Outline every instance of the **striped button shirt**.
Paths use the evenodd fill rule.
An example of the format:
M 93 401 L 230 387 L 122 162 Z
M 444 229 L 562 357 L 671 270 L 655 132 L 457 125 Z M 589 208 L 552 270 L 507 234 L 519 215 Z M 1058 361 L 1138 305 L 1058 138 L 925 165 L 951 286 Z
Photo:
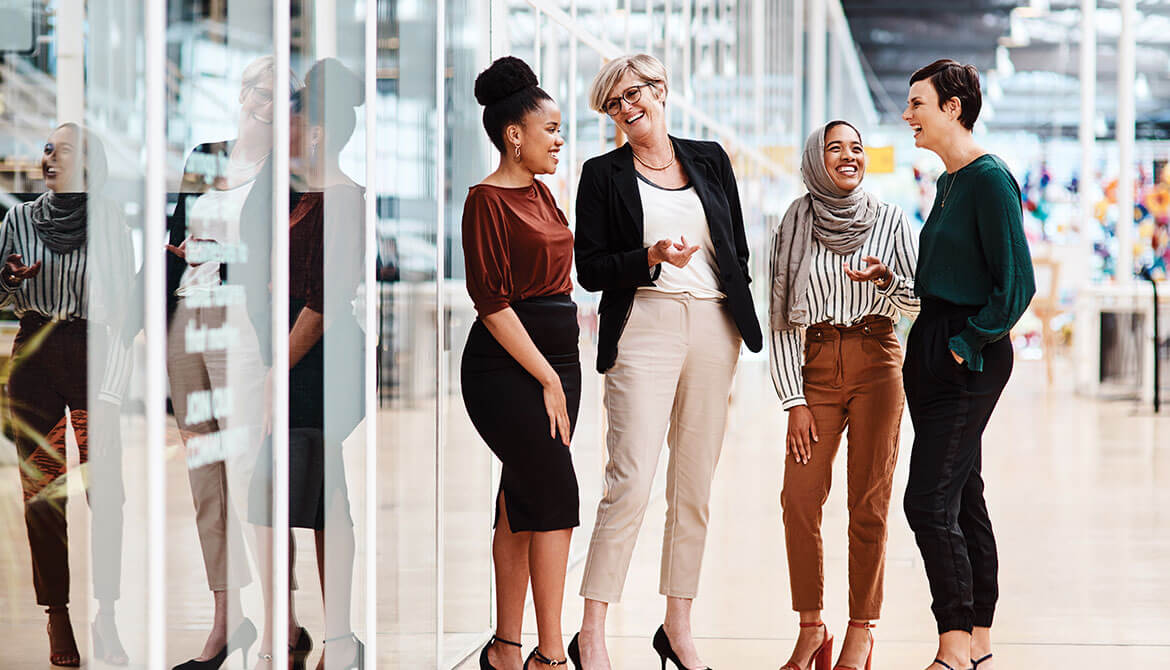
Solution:
M 882 203 L 878 211 L 877 220 L 869 236 L 859 249 L 848 255 L 835 254 L 814 238 L 807 297 L 811 324 L 827 322 L 837 325 L 852 325 L 869 315 L 882 315 L 897 320 L 900 313 L 913 316 L 919 309 L 919 300 L 913 289 L 917 252 L 913 231 L 904 212 L 894 204 Z M 805 327 L 799 327 L 786 331 L 772 331 L 770 339 L 770 369 L 775 388 L 785 410 L 807 404 L 803 392 L 802 368 L 804 363 Z M 846 262 L 855 270 L 865 269 L 866 263 L 861 259 L 866 256 L 873 256 L 882 260 L 893 274 L 893 281 L 883 290 L 871 282 L 855 282 L 846 275 L 842 266 Z M 769 286 L 775 277 L 775 269 L 778 262 L 777 235 L 772 232 L 769 259 Z
M 30 266 L 39 261 L 43 264 L 37 276 L 10 284 L 0 276 L 0 307 L 10 307 L 18 317 L 33 312 L 54 320 L 89 319 L 91 329 L 100 327 L 106 330 L 105 373 L 98 389 L 100 398 L 113 402 L 120 401 L 128 385 L 132 369 L 132 351 L 120 334 L 128 307 L 126 301 L 134 274 L 133 244 L 129 230 L 124 224 L 115 204 L 108 201 L 91 199 L 86 243 L 66 254 L 57 253 L 46 247 L 36 232 L 31 215 L 33 202 L 25 202 L 11 208 L 0 225 L 0 265 L 11 254 L 21 254 L 23 264 Z M 90 257 L 100 259 L 99 266 L 91 268 Z M 90 355 L 99 355 L 91 346 Z

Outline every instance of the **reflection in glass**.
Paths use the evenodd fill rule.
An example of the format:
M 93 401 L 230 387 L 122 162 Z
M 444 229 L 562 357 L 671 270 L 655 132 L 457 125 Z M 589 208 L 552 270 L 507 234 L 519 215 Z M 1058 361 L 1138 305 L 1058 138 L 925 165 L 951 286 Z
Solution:
M 354 133 L 357 118 L 355 108 L 364 104 L 364 81 L 335 58 L 326 58 L 315 63 L 305 78 L 305 86 L 293 94 L 290 121 L 290 184 L 292 188 L 289 221 L 289 526 L 314 530 L 317 560 L 324 598 L 326 654 L 331 668 L 363 667 L 363 643 L 354 635 L 350 617 L 354 560 L 356 548 L 341 444 L 363 418 L 363 336 L 354 307 L 364 270 L 362 263 L 364 191 L 341 167 L 340 155 Z M 270 441 L 258 461 L 252 486 L 249 519 L 255 525 L 262 566 L 271 566 L 273 531 L 268 511 L 272 497 Z M 303 658 L 311 647 L 307 631 L 298 623 L 290 593 L 289 640 L 293 658 Z M 263 569 L 266 612 L 272 612 L 272 581 Z M 271 632 L 266 630 L 260 648 L 271 648 Z
M 217 667 L 237 647 L 246 655 L 258 632 L 247 616 L 234 623 L 228 636 L 229 614 L 240 616 L 240 589 L 252 582 L 239 508 L 260 446 L 270 328 L 267 314 L 269 273 L 268 253 L 272 195 L 272 92 L 275 59 L 264 55 L 243 70 L 236 139 L 200 144 L 186 159 L 178 204 L 170 221 L 167 272 L 168 341 L 167 362 L 174 413 L 184 445 L 198 532 L 208 587 L 212 592 L 215 610 L 212 629 L 199 656 L 179 668 Z
M 36 601 L 48 610 L 50 663 L 74 667 L 81 662 L 68 611 L 70 580 L 66 510 L 69 488 L 66 470 L 67 428 L 72 427 L 83 467 L 88 463 L 94 535 L 102 539 L 91 544 L 94 595 L 101 607 L 92 628 L 96 656 L 117 666 L 128 661 L 116 628 L 114 605 L 120 594 L 122 515 L 121 445 L 117 430 L 118 408 L 128 380 L 130 359 L 121 337 L 122 304 L 133 272 L 129 234 L 115 204 L 103 197 L 108 165 L 102 141 L 79 125 L 69 122 L 56 128 L 45 143 L 40 162 L 47 192 L 9 210 L 0 229 L 0 305 L 11 305 L 20 322 L 8 374 L 7 427 L 17 447 Z M 98 419 L 93 443 L 90 439 L 90 409 Z M 100 391 L 91 409 L 90 388 Z

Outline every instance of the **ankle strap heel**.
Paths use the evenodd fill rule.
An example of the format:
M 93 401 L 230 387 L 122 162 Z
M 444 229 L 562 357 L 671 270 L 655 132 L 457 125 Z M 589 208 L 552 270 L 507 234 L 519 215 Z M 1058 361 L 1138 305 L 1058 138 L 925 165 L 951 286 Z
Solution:
M 527 670 L 527 667 L 530 661 L 535 660 L 540 664 L 556 667 L 568 666 L 568 659 L 553 660 L 549 658 L 540 652 L 539 648 L 534 648 L 524 663 L 525 670 Z
M 809 659 L 806 666 L 802 667 L 794 662 L 786 663 L 780 670 L 829 670 L 829 666 L 832 661 L 833 637 L 829 632 L 826 625 L 822 620 L 815 622 L 799 622 L 799 627 L 805 629 L 820 628 L 824 630 L 824 640 Z
M 481 670 L 496 670 L 491 664 L 488 655 L 488 650 L 497 643 L 501 643 L 507 645 L 522 648 L 522 644 L 517 642 L 506 640 L 494 635 L 483 648 L 481 652 L 479 661 Z
M 834 670 L 867 670 L 872 670 L 873 655 L 874 649 L 874 638 L 871 632 L 877 626 L 870 622 L 861 622 L 853 620 L 849 620 L 847 625 L 851 628 L 864 630 L 868 636 L 869 648 L 862 668 L 842 665 L 839 660 Z

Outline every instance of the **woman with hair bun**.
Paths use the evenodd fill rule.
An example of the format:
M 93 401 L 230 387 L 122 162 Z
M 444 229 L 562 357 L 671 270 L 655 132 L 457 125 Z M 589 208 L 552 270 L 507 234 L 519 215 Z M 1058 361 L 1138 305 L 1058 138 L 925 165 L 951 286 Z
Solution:
M 473 425 L 504 466 L 496 502 L 493 548 L 497 594 L 497 632 L 479 656 L 481 670 L 527 670 L 537 664 L 556 666 L 566 664 L 560 622 L 571 530 L 579 524 L 579 495 L 569 445 L 579 406 L 581 385 L 576 304 L 570 299 L 573 236 L 550 191 L 535 175 L 555 173 L 562 140 L 560 110 L 522 59 L 501 57 L 476 79 L 475 96 L 484 109 L 483 126 L 500 155 L 498 169 L 468 191 L 462 225 L 468 290 L 478 315 L 465 347 L 461 371 L 463 398 Z M 531 580 L 538 630 L 538 645 L 523 663 L 520 640 L 525 598 Z

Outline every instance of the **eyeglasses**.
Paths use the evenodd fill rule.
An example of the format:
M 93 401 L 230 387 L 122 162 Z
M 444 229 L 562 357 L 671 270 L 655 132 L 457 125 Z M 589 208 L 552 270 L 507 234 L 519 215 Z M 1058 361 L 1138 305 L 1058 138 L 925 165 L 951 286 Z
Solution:
M 641 89 L 645 87 L 655 87 L 655 82 L 647 82 L 642 84 L 631 87 L 622 92 L 621 96 L 608 99 L 604 103 L 603 108 L 607 115 L 614 117 L 622 111 L 622 100 L 632 105 L 639 102 L 642 94 Z
M 273 94 L 272 89 L 256 86 L 250 88 L 250 92 L 254 93 L 260 103 L 265 104 L 273 101 Z

